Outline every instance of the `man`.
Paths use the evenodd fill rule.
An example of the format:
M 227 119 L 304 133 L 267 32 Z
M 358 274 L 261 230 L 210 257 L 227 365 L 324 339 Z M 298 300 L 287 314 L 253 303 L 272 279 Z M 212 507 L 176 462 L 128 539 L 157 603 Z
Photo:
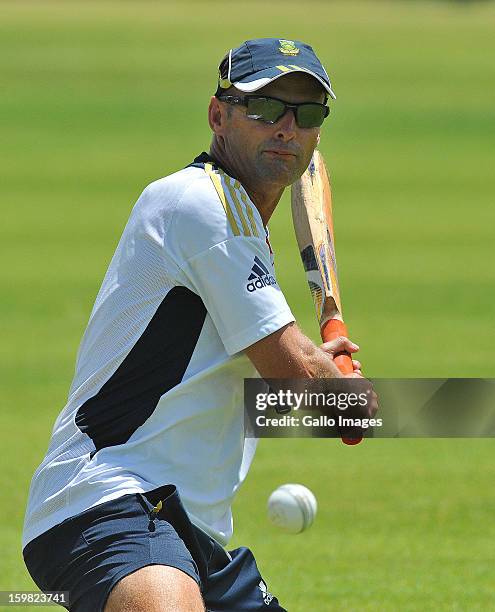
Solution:
M 251 40 L 229 52 L 221 63 L 218 89 L 209 106 L 209 121 L 213 134 L 210 154 L 201 154 L 190 166 L 147 187 L 134 208 L 98 294 L 81 344 L 67 405 L 57 419 L 47 455 L 32 479 L 23 540 L 25 562 L 35 582 L 44 590 L 69 591 L 71 611 L 171 611 L 283 609 L 267 589 L 248 548 L 227 552 L 224 548 L 232 534 L 231 503 L 248 470 L 255 450 L 255 441 L 243 438 L 243 379 L 259 373 L 264 378 L 341 377 L 332 357 L 339 350 L 356 351 L 358 347 L 346 338 L 318 347 L 301 333 L 275 279 L 271 249 L 266 226 L 285 188 L 304 173 L 318 140 L 328 97 L 335 98 L 326 72 L 310 46 L 300 42 L 272 39 Z M 266 278 L 258 288 L 249 279 Z M 361 376 L 359 361 L 354 362 L 355 376 Z

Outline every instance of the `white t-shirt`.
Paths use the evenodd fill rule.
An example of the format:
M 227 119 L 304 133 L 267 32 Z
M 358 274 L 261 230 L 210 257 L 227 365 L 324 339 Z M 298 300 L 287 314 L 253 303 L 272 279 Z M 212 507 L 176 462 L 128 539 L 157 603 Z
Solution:
M 33 476 L 24 526 L 23 545 L 62 521 L 93 506 L 130 493 L 142 493 L 166 484 L 175 484 L 192 522 L 225 545 L 232 535 L 231 503 L 253 459 L 256 441 L 244 437 L 243 379 L 257 374 L 243 349 L 295 320 L 275 279 L 268 237 L 260 215 L 243 187 L 201 154 L 191 166 L 148 185 L 136 203 L 104 279 L 79 348 L 75 373 L 66 405 L 55 422 L 47 455 Z

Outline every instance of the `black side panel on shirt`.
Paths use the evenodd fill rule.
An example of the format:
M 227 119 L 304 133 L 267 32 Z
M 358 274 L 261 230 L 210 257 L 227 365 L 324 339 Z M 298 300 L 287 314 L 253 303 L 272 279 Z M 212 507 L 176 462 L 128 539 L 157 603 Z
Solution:
M 84 403 L 77 411 L 75 421 L 80 430 L 92 439 L 97 451 L 103 448 L 125 443 L 130 437 L 153 413 L 161 396 L 180 383 L 190 361 L 206 317 L 206 309 L 200 297 L 184 287 L 174 287 L 165 297 L 144 332 L 116 371 L 95 396 Z

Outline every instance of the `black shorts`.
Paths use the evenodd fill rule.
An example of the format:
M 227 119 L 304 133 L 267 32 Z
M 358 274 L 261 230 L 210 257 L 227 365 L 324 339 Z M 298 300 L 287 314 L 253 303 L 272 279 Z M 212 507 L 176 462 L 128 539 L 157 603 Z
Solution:
M 168 485 L 144 494 L 129 494 L 91 508 L 59 524 L 28 543 L 23 552 L 26 565 L 34 581 L 42 591 L 65 591 L 69 593 L 68 609 L 75 612 L 95 612 L 103 610 L 109 593 L 119 580 L 142 567 L 157 564 L 175 567 L 189 575 L 199 584 L 207 609 L 213 611 L 237 612 L 266 609 L 284 611 L 276 599 L 268 590 L 259 572 L 253 555 L 249 549 L 242 547 L 229 552 L 206 534 L 192 525 L 183 507 L 175 486 Z

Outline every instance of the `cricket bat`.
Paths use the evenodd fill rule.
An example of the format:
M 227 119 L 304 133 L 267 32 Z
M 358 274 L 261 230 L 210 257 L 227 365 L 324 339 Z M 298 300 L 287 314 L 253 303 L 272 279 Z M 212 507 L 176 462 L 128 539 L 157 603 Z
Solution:
M 342 310 L 338 280 L 334 238 L 331 189 L 328 175 L 322 155 L 316 149 L 308 168 L 297 182 L 292 185 L 291 194 L 293 223 L 302 261 L 316 310 L 322 341 L 327 342 L 341 336 L 349 337 L 342 315 Z M 353 368 L 350 353 L 343 352 L 335 356 L 334 361 L 343 374 L 353 373 Z M 362 437 L 342 438 L 345 444 L 356 444 L 361 441 Z

